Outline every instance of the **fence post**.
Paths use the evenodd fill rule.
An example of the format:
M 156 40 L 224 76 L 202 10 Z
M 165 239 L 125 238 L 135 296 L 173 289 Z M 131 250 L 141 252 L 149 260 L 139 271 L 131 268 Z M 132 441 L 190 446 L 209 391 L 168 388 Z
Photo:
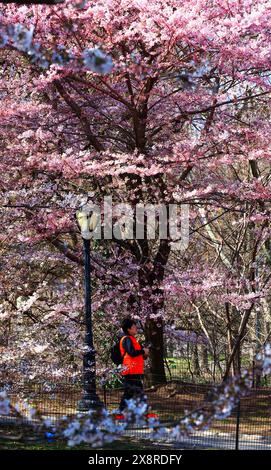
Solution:
M 237 410 L 236 425 L 236 433 L 235 446 L 235 450 L 239 450 L 239 437 L 240 423 L 240 419 L 241 403 L 240 398 L 239 398 L 237 406 Z

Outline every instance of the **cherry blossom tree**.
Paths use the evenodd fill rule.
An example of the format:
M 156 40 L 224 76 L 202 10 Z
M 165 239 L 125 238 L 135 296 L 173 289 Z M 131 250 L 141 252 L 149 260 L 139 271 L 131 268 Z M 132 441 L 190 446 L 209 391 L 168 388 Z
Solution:
M 196 313 L 201 300 L 211 297 L 214 310 L 222 301 L 227 324 L 230 354 L 227 374 L 245 334 L 255 303 L 267 298 L 269 279 L 270 143 L 270 26 L 271 6 L 267 0 L 198 1 L 156 0 L 105 0 L 85 3 L 78 9 L 71 0 L 55 8 L 44 6 L 4 6 L 1 25 L 21 25 L 32 32 L 28 43 L 55 53 L 52 63 L 46 59 L 46 67 L 11 41 L 5 39 L 1 53 L 1 173 L 2 225 L 1 238 L 4 248 L 4 278 L 10 287 L 15 284 L 7 270 L 20 264 L 20 246 L 33 253 L 36 259 L 48 257 L 48 251 L 62 261 L 78 281 L 78 268 L 82 265 L 81 246 L 73 215 L 77 204 L 90 198 L 101 207 L 105 197 L 111 196 L 114 203 L 128 203 L 133 209 L 139 204 L 166 205 L 166 227 L 170 218 L 170 205 L 178 203 L 190 207 L 190 245 L 185 253 L 175 251 L 176 238 L 141 239 L 112 236 L 112 240 L 94 240 L 92 258 L 95 271 L 95 310 L 104 312 L 104 321 L 117 326 L 127 311 L 142 321 L 146 340 L 150 345 L 150 371 L 153 382 L 165 380 L 163 357 L 165 325 L 169 315 L 172 323 L 182 316 L 184 309 L 193 302 Z M 255 287 L 255 264 L 262 254 L 265 260 L 261 266 L 266 273 L 260 286 Z M 16 276 L 16 292 L 22 284 L 23 271 Z M 175 295 L 173 321 L 168 307 Z M 67 51 L 74 59 L 67 62 L 63 51 Z M 112 57 L 110 68 L 103 57 Z M 100 62 L 102 67 L 98 70 L 92 65 Z M 241 321 L 233 329 L 234 318 Z M 12 295 L 6 287 L 6 297 Z

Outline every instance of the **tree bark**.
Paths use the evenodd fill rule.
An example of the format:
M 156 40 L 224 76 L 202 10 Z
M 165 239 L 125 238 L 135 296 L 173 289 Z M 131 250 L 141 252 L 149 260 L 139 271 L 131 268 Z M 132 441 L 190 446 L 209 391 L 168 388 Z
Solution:
M 157 320 L 147 319 L 145 326 L 145 333 L 146 343 L 150 345 L 150 351 L 148 375 L 149 380 L 152 386 L 161 383 L 166 383 L 166 377 L 164 363 L 164 344 L 163 329 L 163 325 L 162 318 L 159 323 Z
M 234 370 L 234 374 L 241 372 L 240 371 L 240 359 L 241 343 L 245 334 L 246 328 L 253 308 L 253 304 L 252 303 L 251 307 L 244 312 L 241 322 L 237 337 L 235 338 L 233 348 L 230 355 L 227 365 L 223 380 L 225 380 L 228 378 L 232 365 Z
M 193 372 L 196 376 L 200 376 L 200 370 L 199 357 L 198 346 L 199 345 L 196 344 L 192 345 L 192 360 Z
M 211 373 L 208 360 L 208 349 L 206 345 L 204 344 L 203 343 L 200 347 L 199 352 L 200 366 L 203 371 L 209 374 Z
M 164 341 L 163 330 L 164 294 L 159 286 L 164 277 L 164 271 L 170 252 L 170 244 L 168 240 L 161 239 L 158 251 L 153 261 L 149 263 L 149 249 L 147 240 L 141 240 L 142 263 L 139 270 L 139 289 L 146 289 L 149 294 L 147 298 L 143 299 L 138 302 L 144 302 L 144 306 L 148 311 L 145 324 L 145 332 L 146 344 L 150 347 L 149 366 L 148 372 L 151 385 L 166 383 L 166 378 L 164 362 Z

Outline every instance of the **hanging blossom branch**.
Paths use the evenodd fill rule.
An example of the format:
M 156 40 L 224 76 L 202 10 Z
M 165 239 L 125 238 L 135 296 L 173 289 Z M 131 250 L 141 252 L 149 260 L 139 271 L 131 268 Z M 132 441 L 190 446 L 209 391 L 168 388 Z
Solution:
M 61 45 L 57 46 L 54 50 L 44 50 L 39 43 L 33 43 L 34 25 L 32 25 L 29 29 L 19 23 L 15 24 L 5 25 L 0 22 L 0 48 L 10 46 L 21 52 L 26 53 L 29 57 L 31 62 L 37 65 L 43 69 L 47 69 L 53 64 L 58 65 L 63 67 L 68 66 L 72 66 L 81 68 L 84 67 L 88 70 L 101 74 L 106 74 L 112 71 L 113 63 L 111 56 L 106 54 L 98 48 L 84 49 L 81 56 L 76 56 Z
M 79 413 L 74 417 L 64 417 L 55 424 L 48 418 L 44 419 L 39 413 L 25 402 L 23 406 L 31 420 L 27 422 L 22 413 L 22 405 L 12 406 L 5 391 L 0 393 L 0 415 L 12 415 L 16 417 L 16 424 L 29 424 L 37 439 L 63 439 L 67 441 L 68 446 L 74 446 L 85 443 L 94 447 L 99 447 L 118 439 L 123 436 L 126 430 L 132 426 L 142 427 L 151 431 L 146 438 L 153 440 L 169 438 L 180 441 L 195 431 L 208 429 L 214 420 L 219 420 L 228 418 L 236 407 L 241 397 L 248 395 L 252 386 L 252 371 L 244 371 L 241 375 L 229 379 L 213 390 L 204 404 L 200 407 L 188 413 L 180 420 L 165 427 L 156 417 L 150 418 L 146 417 L 148 403 L 137 400 L 127 400 L 127 408 L 123 411 L 124 419 L 116 423 L 114 410 L 110 412 L 106 409 L 92 410 L 86 413 Z M 264 375 L 271 374 L 271 345 L 267 344 L 262 352 L 256 356 L 256 372 Z M 0 434 L 0 439 L 8 439 L 8 436 Z M 17 439 L 23 439 L 21 433 Z M 16 439 L 13 435 L 12 440 Z

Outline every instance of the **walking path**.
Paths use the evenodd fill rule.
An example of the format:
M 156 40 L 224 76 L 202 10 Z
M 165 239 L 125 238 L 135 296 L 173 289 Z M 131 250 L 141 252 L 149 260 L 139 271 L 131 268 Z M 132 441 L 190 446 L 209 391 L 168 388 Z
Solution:
M 183 437 L 181 441 L 179 442 L 174 441 L 169 438 L 165 440 L 165 439 L 156 440 L 155 442 L 151 441 L 155 446 L 159 447 L 159 444 L 167 447 L 171 449 L 211 449 L 234 450 L 236 445 L 236 437 L 234 433 L 221 433 L 208 430 L 191 434 L 189 437 Z M 240 434 L 239 437 L 238 450 L 271 450 L 271 436 L 265 436 L 245 434 Z M 149 435 L 151 431 L 141 429 L 143 430 L 128 430 L 125 434 L 131 437 L 137 436 L 139 438 L 149 440 L 150 436 Z

